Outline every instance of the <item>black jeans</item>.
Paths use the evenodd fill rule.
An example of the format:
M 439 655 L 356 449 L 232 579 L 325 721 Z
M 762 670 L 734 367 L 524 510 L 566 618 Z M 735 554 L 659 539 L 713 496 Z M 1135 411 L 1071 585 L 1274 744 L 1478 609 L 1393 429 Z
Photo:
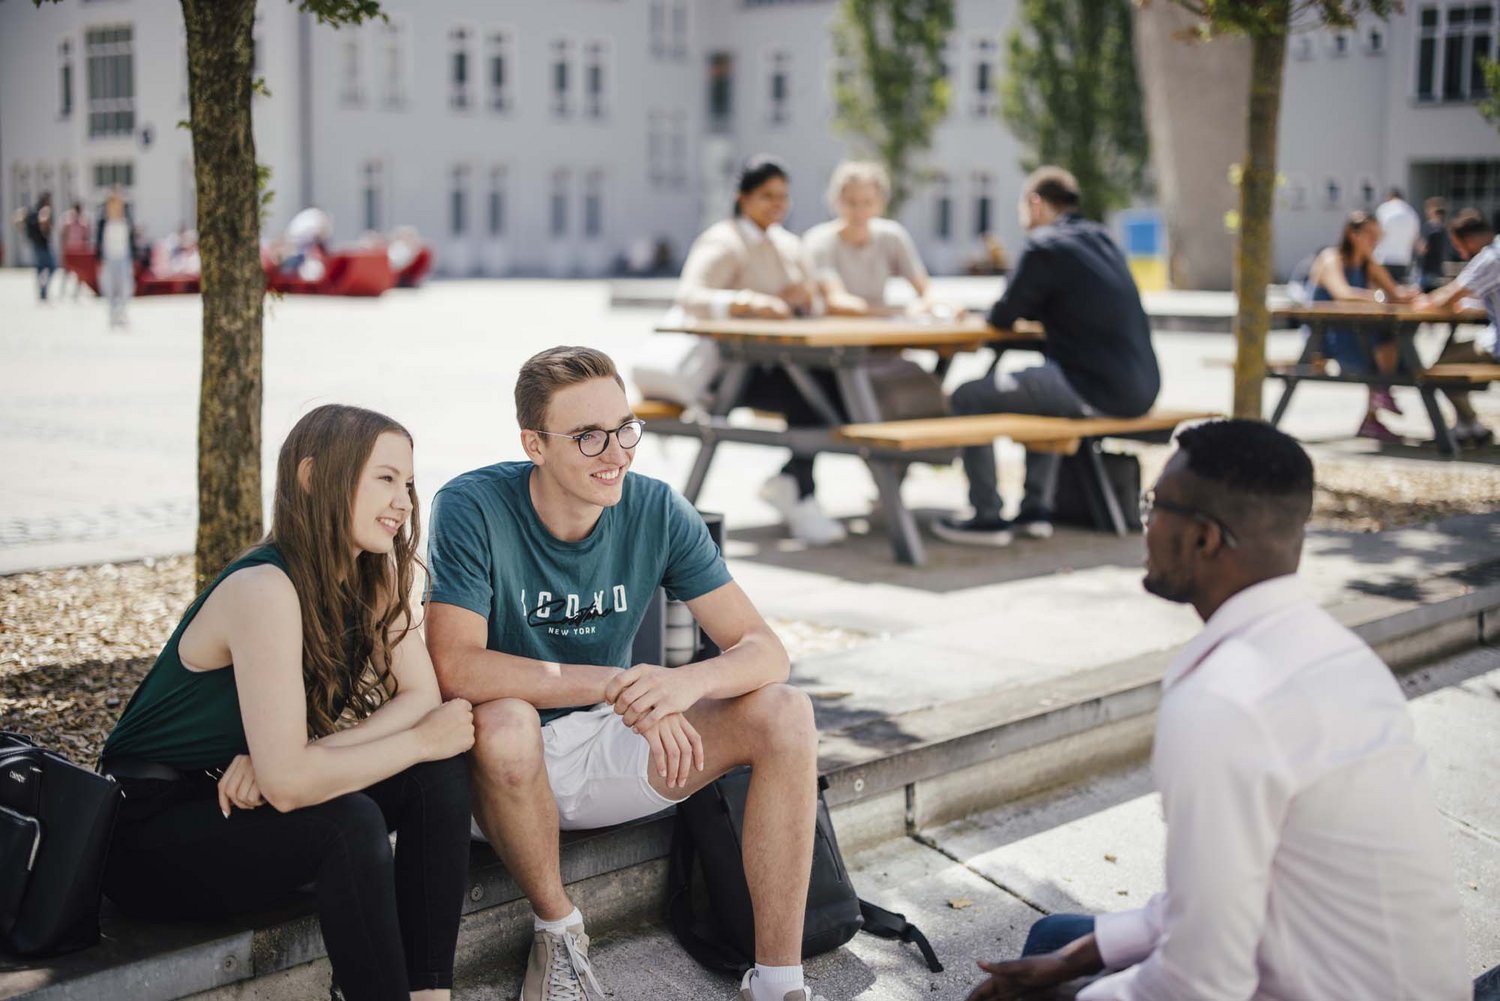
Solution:
M 335 979 L 348 1001 L 406 1001 L 411 990 L 451 988 L 460 912 L 468 881 L 470 802 L 466 755 L 420 764 L 359 792 L 281 814 L 268 805 L 252 810 L 233 809 L 227 820 L 220 812 L 212 783 L 206 780 L 161 781 L 121 779 L 126 798 L 115 832 L 105 876 L 105 894 L 128 914 L 155 919 L 218 919 L 272 905 L 307 883 L 314 883 L 320 925 Z M 394 858 L 387 837 L 392 830 L 398 834 Z
M 789 428 L 826 426 L 826 422 L 807 401 L 781 367 L 757 365 L 753 370 L 739 401 L 739 405 L 782 413 Z M 805 498 L 814 495 L 813 456 L 798 456 L 794 454 L 782 469 L 782 474 L 791 476 L 797 481 L 800 497 Z M 811 374 L 835 408 L 847 419 L 841 393 L 832 372 L 816 368 Z

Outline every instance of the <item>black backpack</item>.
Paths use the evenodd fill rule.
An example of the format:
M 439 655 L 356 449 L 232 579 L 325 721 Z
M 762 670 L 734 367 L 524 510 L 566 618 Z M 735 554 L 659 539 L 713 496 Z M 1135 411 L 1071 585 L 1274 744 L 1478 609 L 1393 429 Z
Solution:
M 703 966 L 719 972 L 740 975 L 754 965 L 754 932 L 751 902 L 742 862 L 741 834 L 750 775 L 748 767 L 733 771 L 678 805 L 669 866 L 668 889 L 669 926 L 686 951 Z M 803 938 L 803 958 L 830 951 L 848 942 L 859 930 L 917 945 L 930 970 L 940 972 L 944 969 L 924 935 L 902 916 L 860 899 L 853 887 L 837 844 L 823 792 L 827 782 L 820 780 L 815 840 Z M 694 901 L 695 876 L 701 874 L 711 914 L 701 915 Z
M 28 240 L 35 244 L 46 243 L 46 237 L 41 228 L 39 211 L 34 209 L 26 214 L 24 228 Z
M 28 737 L 0 730 L 0 948 L 19 956 L 46 956 L 84 948 L 99 941 L 99 916 L 104 865 L 121 796 L 114 780 L 78 766 L 61 755 L 36 747 Z

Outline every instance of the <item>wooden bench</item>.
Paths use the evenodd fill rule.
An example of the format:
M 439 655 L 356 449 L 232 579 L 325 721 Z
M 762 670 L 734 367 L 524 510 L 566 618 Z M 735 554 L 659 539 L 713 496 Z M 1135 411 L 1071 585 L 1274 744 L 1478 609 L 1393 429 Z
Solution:
M 1100 441 L 1105 438 L 1167 441 L 1181 423 L 1217 417 L 1213 413 L 1161 410 L 1136 418 L 1096 417 L 1073 418 L 1004 413 L 845 425 L 834 432 L 842 440 L 890 453 L 900 454 L 990 444 L 998 438 L 1006 438 L 1035 451 L 1066 455 L 1084 452 L 1089 505 L 1097 527 L 1123 536 L 1129 528 L 1121 501 L 1110 484 L 1100 453 Z
M 1037 451 L 1075 454 L 1085 440 L 1111 437 L 1124 438 L 1144 438 L 1150 436 L 1167 436 L 1184 422 L 1210 418 L 1219 415 L 1201 412 L 1173 411 L 1155 411 L 1142 417 L 1130 418 L 1100 417 L 1071 418 L 1004 413 L 845 425 L 836 432 L 844 440 L 902 452 L 988 444 L 998 438 L 1006 438 Z
M 633 404 L 632 409 L 635 416 L 644 421 L 677 420 L 682 416 L 686 408 L 673 402 L 653 399 L 644 399 Z

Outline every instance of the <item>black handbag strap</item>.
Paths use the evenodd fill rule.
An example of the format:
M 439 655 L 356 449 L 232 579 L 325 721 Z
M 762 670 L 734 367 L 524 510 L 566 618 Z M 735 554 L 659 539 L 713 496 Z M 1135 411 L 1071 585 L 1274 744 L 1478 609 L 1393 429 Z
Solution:
M 673 934 L 693 959 L 708 969 L 741 977 L 752 966 L 714 937 L 711 927 L 698 920 L 692 905 L 692 880 L 695 857 L 693 841 L 685 819 L 679 811 L 676 819 L 669 859 L 668 890 L 668 919 Z
M 895 939 L 917 946 L 930 970 L 935 973 L 943 972 L 944 968 L 924 934 L 901 914 L 887 910 L 861 898 L 859 902 L 862 916 L 864 920 L 863 930 L 882 938 Z

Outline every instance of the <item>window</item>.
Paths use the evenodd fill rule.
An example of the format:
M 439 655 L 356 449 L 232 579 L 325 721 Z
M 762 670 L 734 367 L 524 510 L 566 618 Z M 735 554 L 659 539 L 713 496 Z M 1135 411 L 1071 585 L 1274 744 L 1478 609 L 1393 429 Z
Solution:
M 1330 176 L 1324 179 L 1321 189 L 1322 195 L 1321 201 L 1324 208 L 1329 209 L 1339 209 L 1342 204 L 1342 187 L 1340 182 L 1337 178 Z
M 731 52 L 714 52 L 708 58 L 708 125 L 711 132 L 726 132 L 732 127 L 733 113 L 733 91 L 734 57 Z
M 1337 57 L 1343 57 L 1348 55 L 1351 47 L 1350 33 L 1343 29 L 1332 29 L 1327 34 L 1327 44 L 1330 55 Z
M 608 118 L 608 107 L 606 87 L 607 78 L 608 46 L 604 41 L 590 42 L 585 48 L 584 83 L 584 116 L 591 119 L 600 120 Z
M 495 240 L 504 236 L 506 227 L 506 192 L 508 176 L 508 170 L 504 165 L 491 168 L 490 174 L 487 207 L 487 234 Z
M 568 200 L 571 178 L 568 170 L 557 170 L 552 174 L 550 208 L 550 233 L 553 238 L 565 237 L 568 229 Z
M 473 32 L 468 27 L 458 26 L 449 31 L 449 108 L 456 111 L 469 111 L 473 106 L 472 56 Z
M 659 111 L 651 111 L 648 115 L 648 174 L 650 182 L 653 186 L 661 186 L 665 184 L 669 176 L 667 153 L 669 138 L 667 134 L 667 115 Z
M 358 107 L 364 103 L 361 35 L 357 27 L 347 26 L 340 31 L 342 38 L 340 47 L 341 71 L 340 102 L 347 107 Z
M 379 26 L 379 58 L 378 73 L 381 91 L 380 97 L 381 105 L 387 109 L 401 109 L 407 104 L 408 54 L 409 35 L 407 23 L 403 17 L 391 16 L 387 22 Z
M 1416 71 L 1416 95 L 1419 100 L 1469 101 L 1483 98 L 1488 92 L 1483 76 L 1483 61 L 1493 56 L 1495 45 L 1495 7 L 1493 2 L 1452 4 L 1442 7 L 1431 5 L 1419 8 Z
M 468 231 L 468 210 L 470 179 L 470 168 L 466 165 L 459 165 L 452 168 L 451 173 L 449 216 L 449 232 L 452 237 L 463 237 Z
M 778 126 L 786 124 L 790 117 L 790 86 L 791 54 L 785 51 L 774 51 L 768 57 L 767 98 L 767 111 L 766 120 L 769 125 Z
M 569 65 L 572 54 L 572 43 L 566 39 L 553 40 L 551 47 L 550 71 L 551 77 L 551 110 L 554 117 L 567 117 L 571 112 L 569 93 L 570 80 Z
M 384 196 L 384 166 L 381 161 L 371 160 L 361 166 L 361 189 L 362 229 L 366 231 L 383 232 L 386 228 L 383 210 Z
M 59 116 L 64 119 L 71 118 L 74 100 L 73 83 L 73 56 L 71 40 L 63 40 L 59 46 Z
M 496 29 L 488 35 L 487 68 L 488 106 L 492 112 L 507 113 L 513 110 L 514 94 L 513 78 L 515 71 L 514 32 L 510 29 Z
M 1446 198 L 1451 206 L 1474 207 L 1489 218 L 1500 216 L 1500 157 L 1486 160 L 1419 162 L 1412 165 L 1411 186 L 1413 190 Z
M 946 175 L 941 175 L 934 181 L 933 232 L 934 238 L 945 243 L 952 239 L 952 200 L 949 180 Z
M 86 37 L 89 137 L 94 138 L 132 135 L 135 125 L 135 101 L 133 63 L 133 28 L 128 26 L 87 29 Z
M 600 237 L 603 229 L 602 218 L 603 209 L 602 204 L 604 181 L 604 173 L 600 170 L 592 170 L 585 176 L 585 189 L 583 205 L 583 222 L 585 238 L 596 239 Z
M 975 38 L 973 45 L 973 62 L 972 117 L 985 118 L 995 114 L 998 100 L 996 79 L 998 47 L 997 39 L 989 36 Z
M 682 59 L 686 57 L 688 46 L 688 34 L 689 30 L 688 17 L 689 0 L 671 0 L 671 55 L 676 59 Z
M 1306 178 L 1301 174 L 1287 174 L 1281 194 L 1281 202 L 1283 207 L 1296 211 L 1304 210 L 1307 206 L 1308 200 L 1308 186 Z
M 93 188 L 101 195 L 116 185 L 128 193 L 133 188 L 134 182 L 133 162 L 128 161 L 96 162 L 93 166 Z
M 973 175 L 974 203 L 974 235 L 982 236 L 992 231 L 993 223 L 993 177 L 987 173 L 977 172 Z
M 677 111 L 672 118 L 671 153 L 671 179 L 673 183 L 680 186 L 686 183 L 688 168 L 688 129 L 686 112 Z
M 688 46 L 689 23 L 688 0 L 651 0 L 648 7 L 650 48 L 653 56 L 659 59 L 681 60 L 686 57 Z

